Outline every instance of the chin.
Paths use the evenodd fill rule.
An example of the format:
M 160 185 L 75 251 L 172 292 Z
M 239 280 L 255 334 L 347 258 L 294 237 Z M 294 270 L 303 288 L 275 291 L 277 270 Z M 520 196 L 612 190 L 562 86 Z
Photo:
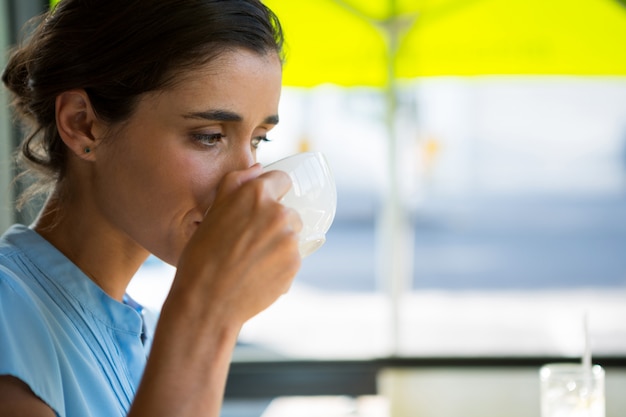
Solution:
M 176 267 L 177 264 L 180 257 L 180 254 L 174 255 L 170 253 L 163 253 L 159 251 L 154 251 L 156 252 L 151 252 L 153 256 L 157 258 L 161 261 L 171 266 Z
M 174 267 L 177 267 L 179 261 L 182 253 L 187 244 L 200 225 L 200 222 L 193 222 L 187 226 L 183 232 L 169 240 L 167 245 L 160 245 L 155 251 L 151 251 L 151 253 L 162 261 Z
M 151 252 L 153 255 L 162 261 L 171 266 L 176 267 L 178 263 L 187 240 L 183 240 L 181 235 L 181 239 L 178 239 L 174 242 L 169 242 L 170 244 L 166 245 L 162 245 Z

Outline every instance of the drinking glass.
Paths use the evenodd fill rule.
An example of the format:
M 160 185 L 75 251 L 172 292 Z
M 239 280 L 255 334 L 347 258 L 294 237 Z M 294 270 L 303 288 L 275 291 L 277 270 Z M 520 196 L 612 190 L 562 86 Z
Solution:
M 302 218 L 303 228 L 300 234 L 299 249 L 302 257 L 310 255 L 322 246 L 326 239 L 326 233 L 333 222 L 336 210 L 337 198 L 336 185 L 330 168 L 324 155 L 319 152 L 305 152 L 292 155 L 272 163 L 264 167 L 265 172 L 276 170 L 284 171 L 289 175 L 293 183 L 291 188 L 281 201 L 285 205 L 296 210 Z
M 557 363 L 544 365 L 540 370 L 541 398 L 541 417 L 605 417 L 605 396 L 604 389 L 605 373 L 603 368 L 597 364 L 588 369 L 579 363 Z

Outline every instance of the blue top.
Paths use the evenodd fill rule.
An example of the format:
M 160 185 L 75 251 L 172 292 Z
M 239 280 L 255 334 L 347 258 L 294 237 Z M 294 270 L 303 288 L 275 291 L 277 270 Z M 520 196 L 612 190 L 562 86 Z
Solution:
M 10 228 L 0 240 L 0 375 L 11 375 L 25 382 L 33 392 L 52 408 L 59 417 L 105 417 L 126 416 L 146 364 L 146 352 L 142 343 L 142 318 L 136 307 L 118 302 L 110 297 L 60 252 L 33 230 L 24 226 L 17 225 Z

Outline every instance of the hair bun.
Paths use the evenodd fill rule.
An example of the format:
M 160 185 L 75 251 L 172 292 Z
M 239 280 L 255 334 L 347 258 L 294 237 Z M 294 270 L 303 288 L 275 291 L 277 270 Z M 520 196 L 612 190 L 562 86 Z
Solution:
M 24 48 L 18 48 L 13 51 L 10 57 L 7 65 L 2 74 L 2 80 L 5 85 L 14 95 L 14 105 L 17 111 L 26 116 L 30 113 L 28 109 L 30 100 L 31 90 L 29 84 L 30 82 L 29 63 L 31 59 L 29 51 Z

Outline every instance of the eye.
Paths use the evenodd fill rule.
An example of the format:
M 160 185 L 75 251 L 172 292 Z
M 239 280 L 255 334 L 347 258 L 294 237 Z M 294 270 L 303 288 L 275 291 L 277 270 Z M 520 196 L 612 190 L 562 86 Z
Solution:
M 256 149 L 259 147 L 262 142 L 270 142 L 271 140 L 265 136 L 259 136 L 252 138 L 251 144 L 252 148 Z
M 214 146 L 223 139 L 225 135 L 221 133 L 212 133 L 208 134 L 200 133 L 196 133 L 192 135 L 193 140 L 206 146 Z

